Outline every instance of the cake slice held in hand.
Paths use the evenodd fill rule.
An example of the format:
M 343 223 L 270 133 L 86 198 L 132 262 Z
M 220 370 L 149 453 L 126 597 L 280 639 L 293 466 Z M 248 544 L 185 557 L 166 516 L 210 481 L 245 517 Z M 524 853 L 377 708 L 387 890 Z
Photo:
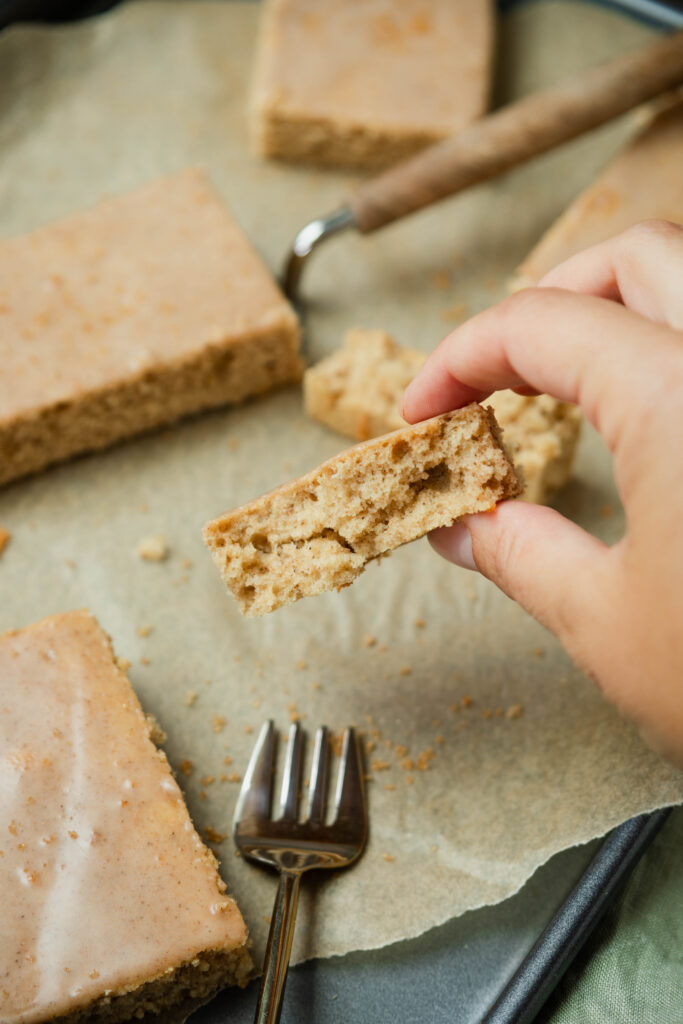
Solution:
M 204 537 L 225 582 L 246 616 L 261 616 L 297 599 L 350 585 L 371 560 L 467 514 L 490 509 L 500 500 L 516 496 L 521 489 L 512 465 L 500 441 L 498 427 L 491 411 L 474 404 L 348 449 L 306 475 L 206 524 Z

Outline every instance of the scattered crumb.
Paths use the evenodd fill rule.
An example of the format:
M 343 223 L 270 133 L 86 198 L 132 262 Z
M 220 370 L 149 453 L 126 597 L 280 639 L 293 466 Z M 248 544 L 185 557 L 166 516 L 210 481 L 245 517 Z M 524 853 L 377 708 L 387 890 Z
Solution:
M 185 705 L 188 707 L 192 707 L 197 700 L 199 696 L 196 691 L 189 691 L 185 697 Z
M 0 556 L 7 546 L 11 538 L 11 533 L 6 529 L 0 526 Z
M 395 752 L 398 757 L 401 758 L 405 757 L 407 754 L 407 747 L 401 744 L 395 745 Z
M 73 559 L 69 558 L 65 558 L 64 561 L 65 566 L 73 571 L 76 567 L 76 563 Z
M 441 724 L 439 719 L 433 719 L 431 723 L 432 727 L 436 728 Z
M 210 826 L 206 826 L 204 829 L 204 834 L 207 840 L 207 841 L 218 844 L 223 842 L 227 837 L 227 833 L 219 832 Z
M 454 703 L 449 705 L 449 709 L 451 712 L 458 713 L 460 710 L 460 706 L 458 703 Z
M 427 771 L 430 763 L 434 756 L 433 748 L 428 747 L 418 755 L 416 762 L 416 766 L 419 771 Z
M 158 535 L 145 538 L 140 541 L 137 548 L 137 553 L 140 559 L 148 561 L 159 562 L 163 561 L 168 557 L 169 549 L 166 541 L 164 535 Z
M 193 567 L 193 561 L 189 558 L 183 558 L 180 563 L 181 567 L 186 570 Z
M 189 776 L 194 770 L 194 764 L 192 760 L 188 759 L 184 759 L 184 760 L 180 762 L 179 769 L 182 774 Z
M 451 276 L 449 271 L 445 269 L 442 269 L 435 272 L 432 276 L 432 282 L 435 288 L 441 291 L 446 291 L 449 287 L 451 283 Z
M 224 728 L 227 722 L 226 718 L 222 715 L 215 713 L 211 716 L 212 727 L 213 733 L 220 733 Z
M 259 709 L 262 703 L 261 698 L 257 698 L 252 701 L 252 707 L 255 709 Z
M 417 617 L 414 622 L 415 628 L 420 629 L 424 629 L 426 624 L 424 619 L 420 617 Z
M 505 713 L 505 717 L 509 719 L 513 719 L 520 718 L 523 713 L 523 705 L 519 703 L 509 706 Z
M 210 686 L 212 683 L 211 679 L 210 678 L 206 678 L 204 681 L 204 685 L 206 686 Z
M 320 682 L 316 680 L 312 682 L 312 688 L 317 691 L 321 690 L 321 686 Z
M 606 504 L 600 507 L 599 512 L 600 516 L 604 518 L 609 518 L 614 514 L 614 510 L 612 506 L 608 504 Z
M 334 755 L 338 757 L 341 756 L 342 748 L 342 733 L 333 733 L 330 737 L 330 745 Z
M 219 781 L 221 782 L 225 782 L 229 781 L 228 777 L 226 773 L 222 772 L 219 776 Z
M 386 761 L 380 759 L 372 760 L 371 767 L 374 772 L 386 771 L 390 769 L 390 764 Z
M 365 745 L 365 749 L 368 754 L 374 750 L 376 746 L 376 742 L 371 739 L 367 739 Z
M 385 748 L 390 749 L 391 749 L 393 745 L 391 740 L 386 738 L 385 743 Z
M 384 789 L 388 791 L 394 791 L 396 788 L 395 784 L 387 783 L 384 785 Z
M 225 755 L 223 758 L 222 763 L 227 766 L 233 763 L 233 757 L 229 755 Z
M 443 308 L 441 311 L 441 318 L 446 321 L 460 321 L 465 319 L 468 315 L 468 307 L 464 302 L 460 301 L 451 306 Z
M 494 715 L 497 717 L 501 717 L 503 714 L 503 709 L 500 707 L 496 707 L 494 710 Z
M 140 662 L 143 666 L 147 666 L 151 663 L 149 658 L 145 656 L 144 656 L 140 658 Z
M 145 638 L 149 636 L 153 630 L 153 627 L 150 625 L 146 625 L 137 628 L 137 634 L 141 637 Z
M 368 773 L 367 773 L 363 775 L 363 780 L 366 782 L 372 782 L 373 778 L 372 774 Z
M 388 862 L 394 862 L 395 860 L 395 856 L 389 853 L 384 853 L 383 855 L 383 859 Z
M 490 709 L 488 708 L 483 708 L 481 714 L 482 712 L 482 716 L 486 719 L 490 719 L 492 717 L 492 713 Z
M 240 440 L 236 438 L 233 438 L 228 440 L 228 446 L 230 450 L 235 451 L 239 448 L 240 444 Z
M 296 668 L 299 670 L 305 670 L 308 666 L 308 662 L 302 659 L 299 659 L 296 663 Z
M 363 642 L 365 646 L 369 648 L 374 646 L 376 643 L 376 636 L 369 634 L 364 637 Z
M 150 739 L 157 746 L 161 746 L 166 742 L 167 736 L 166 734 L 152 713 L 145 713 L 145 717 L 148 727 Z
M 409 666 L 405 665 L 400 668 L 400 675 L 405 676 L 412 674 L 412 668 Z
M 545 648 L 537 647 L 533 649 L 533 655 L 538 658 L 544 658 L 546 654 Z
M 204 801 L 207 799 L 207 795 L 205 791 L 202 789 L 199 794 L 201 800 Z
M 253 726 L 249 725 L 245 725 L 245 733 L 249 735 L 249 734 L 253 733 Z
M 411 775 L 407 775 L 405 779 L 406 784 L 409 785 L 413 785 L 414 783 L 414 777 Z
M 466 695 L 461 698 L 460 704 L 462 708 L 469 708 L 473 703 L 473 699 L 470 695 Z
M 227 780 L 233 783 L 237 783 L 241 782 L 241 775 L 237 772 L 233 772 L 227 776 Z
M 388 645 L 386 644 L 381 644 L 378 649 L 380 653 L 386 653 L 388 650 Z
M 116 657 L 115 662 L 120 671 L 126 673 L 131 667 L 132 663 L 128 658 L 122 657 Z
M 444 743 L 444 739 L 443 735 L 440 734 L 435 737 L 435 742 L 438 744 L 442 744 Z
M 206 775 L 200 779 L 200 783 L 205 786 L 212 785 L 215 780 L 215 776 L 211 775 Z
M 414 760 L 409 757 L 404 757 L 400 762 L 400 766 L 404 769 L 408 771 L 414 770 L 415 764 Z
M 146 514 L 148 512 L 149 508 L 147 503 L 141 503 L 138 507 L 140 513 Z
M 99 976 L 99 971 L 96 969 L 92 969 L 94 970 L 90 971 L 88 976 L 93 980 L 98 978 Z
M 233 661 L 236 663 L 240 662 L 241 658 L 242 657 L 238 654 L 235 654 L 233 657 Z
M 430 846 L 430 852 L 434 853 L 437 852 L 438 848 L 437 845 L 434 844 Z

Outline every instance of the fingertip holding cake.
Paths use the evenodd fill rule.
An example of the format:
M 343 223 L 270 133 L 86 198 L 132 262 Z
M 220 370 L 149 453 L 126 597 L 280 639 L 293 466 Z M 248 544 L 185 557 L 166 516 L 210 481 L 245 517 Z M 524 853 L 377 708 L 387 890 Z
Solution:
M 0 485 L 79 453 L 100 449 L 121 439 L 211 407 L 238 402 L 301 378 L 298 320 L 256 252 L 202 172 L 191 169 L 160 180 L 25 235 L 0 242 Z
M 376 0 L 371 5 L 357 0 L 268 0 L 262 13 L 251 107 L 251 139 L 257 155 L 326 166 L 369 167 L 388 165 L 463 128 L 484 113 L 488 97 L 494 29 L 493 5 L 487 0 L 400 0 Z
M 353 329 L 348 332 L 341 348 L 306 371 L 304 377 L 304 407 L 310 416 L 337 431 L 357 440 L 365 440 L 405 426 L 399 410 L 403 392 L 425 362 L 427 356 L 423 352 L 400 345 L 383 330 Z M 486 402 L 492 406 L 506 445 L 520 474 L 524 488 L 521 498 L 534 503 L 547 503 L 555 492 L 566 483 L 570 475 L 582 420 L 581 412 L 577 407 L 545 395 L 526 398 L 511 391 L 501 391 L 490 396 Z
M 347 449 L 308 474 L 206 524 L 203 536 L 223 579 L 245 616 L 259 616 L 304 597 L 347 586 L 361 574 L 368 562 L 466 514 L 493 508 L 497 502 L 517 495 L 521 489 L 510 460 L 502 446 L 496 421 L 491 412 L 475 404 Z
M 227 895 L 213 855 L 198 837 L 165 757 L 151 739 L 160 732 L 145 715 L 105 633 L 87 610 L 58 615 L 0 637 L 0 791 L 0 874 L 3 908 L 0 924 L 0 1020 L 5 1024 L 40 1024 L 51 1021 L 128 1021 L 148 1013 L 166 1015 L 196 1006 L 226 984 L 245 984 L 252 970 L 245 924 L 234 900 Z

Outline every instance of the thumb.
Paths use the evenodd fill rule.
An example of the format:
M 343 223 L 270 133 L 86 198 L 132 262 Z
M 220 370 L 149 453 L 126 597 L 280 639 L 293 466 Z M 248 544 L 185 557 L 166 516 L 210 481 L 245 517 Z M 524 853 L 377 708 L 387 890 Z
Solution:
M 446 559 L 468 568 L 476 568 L 560 638 L 575 656 L 582 653 L 586 633 L 591 632 L 605 608 L 606 566 L 611 553 L 608 547 L 551 508 L 509 500 L 491 511 L 465 517 L 454 525 L 434 531 L 429 537 L 433 547 Z

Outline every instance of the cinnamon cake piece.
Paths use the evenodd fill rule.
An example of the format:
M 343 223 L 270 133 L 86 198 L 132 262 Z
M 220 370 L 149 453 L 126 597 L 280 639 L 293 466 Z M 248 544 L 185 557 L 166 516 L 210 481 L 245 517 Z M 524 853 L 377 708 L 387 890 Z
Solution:
M 126 1021 L 151 1013 L 169 1021 L 180 1007 L 195 1006 L 226 984 L 245 984 L 251 969 L 244 920 L 218 873 L 216 861 L 196 832 L 165 757 L 149 738 L 152 728 L 113 652 L 108 638 L 87 610 L 58 615 L 0 637 L 0 874 L 3 910 L 0 916 L 0 1020 L 5 1024 L 42 1024 L 49 1021 Z
M 227 586 L 246 616 L 262 615 L 300 598 L 347 586 L 363 571 L 368 562 L 466 514 L 493 508 L 498 501 L 517 495 L 521 489 L 510 461 L 501 444 L 493 413 L 474 404 L 348 449 L 306 475 L 206 524 L 204 538 Z
M 189 169 L 20 237 L 0 242 L 0 484 L 78 453 L 98 449 L 121 439 L 200 410 L 242 400 L 300 378 L 299 323 L 266 268 L 202 172 Z
M 252 144 L 258 155 L 320 165 L 362 168 L 391 164 L 423 147 L 455 133 L 484 113 L 488 96 L 494 29 L 494 10 L 489 0 L 382 0 L 324 0 L 267 0 L 263 7 L 250 116 Z
M 589 246 L 602 242 L 641 221 L 656 218 L 683 224 L 683 102 L 677 102 L 660 111 L 631 143 L 615 157 L 595 181 L 578 196 L 543 236 L 518 269 L 511 285 L 512 291 L 533 285 L 555 266 Z
M 306 371 L 304 378 L 305 407 L 309 415 L 337 431 L 358 440 L 364 440 L 406 426 L 398 409 L 404 391 L 426 360 L 424 353 L 398 344 L 390 335 L 380 330 L 355 329 L 348 332 L 342 348 Z M 547 503 L 555 492 L 568 481 L 583 419 L 578 407 L 546 395 L 524 397 L 506 389 L 492 395 L 485 401 L 492 406 L 506 445 L 520 474 L 525 489 L 521 499 L 536 503 Z

